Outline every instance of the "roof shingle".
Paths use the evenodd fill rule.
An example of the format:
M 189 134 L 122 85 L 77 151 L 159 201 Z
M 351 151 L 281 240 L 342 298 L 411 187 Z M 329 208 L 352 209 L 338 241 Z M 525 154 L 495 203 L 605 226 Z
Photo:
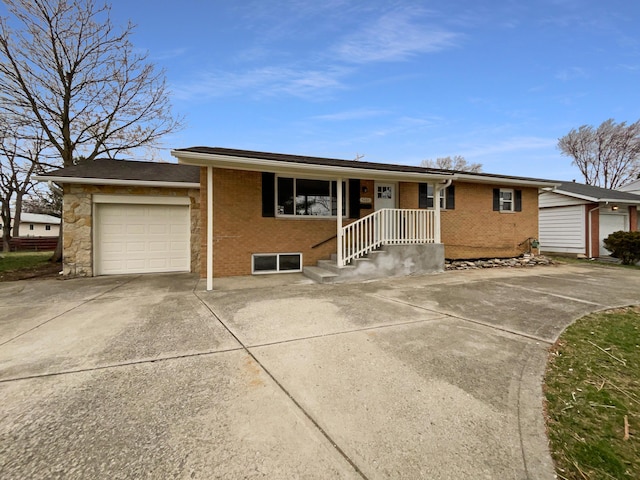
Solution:
M 195 166 L 167 163 L 107 159 L 97 159 L 91 161 L 39 175 L 39 177 L 89 178 L 94 179 L 144 181 L 190 183 L 200 183 L 200 168 Z

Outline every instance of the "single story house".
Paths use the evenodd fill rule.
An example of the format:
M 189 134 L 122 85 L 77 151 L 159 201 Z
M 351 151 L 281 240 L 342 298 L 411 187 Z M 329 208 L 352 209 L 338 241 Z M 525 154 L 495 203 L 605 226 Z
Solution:
M 18 237 L 58 237 L 61 220 L 60 218 L 51 215 L 30 213 L 22 212 L 18 229 Z M 14 217 L 12 213 L 12 226 L 13 224 Z M 0 229 L 3 227 L 0 223 Z
M 415 261 L 418 256 L 433 256 L 440 268 L 446 258 L 481 258 L 517 256 L 527 250 L 529 240 L 538 237 L 538 196 L 542 188 L 554 188 L 556 182 L 530 178 L 443 170 L 419 167 L 209 147 L 191 147 L 171 151 L 180 164 L 169 164 L 112 160 L 99 160 L 41 175 L 39 180 L 58 182 L 63 188 L 64 273 L 80 275 L 166 271 L 198 271 L 211 290 L 213 278 L 264 273 L 300 271 L 332 258 L 337 270 L 350 268 L 358 259 L 382 248 L 403 247 L 405 258 L 393 258 L 409 268 L 405 272 L 416 273 Z
M 540 196 L 540 250 L 544 253 L 565 253 L 585 256 L 591 258 L 610 255 L 609 251 L 604 247 L 603 240 L 615 231 L 638 231 L 638 207 L 640 207 L 640 196 L 627 192 L 602 188 L 574 182 L 563 182 L 554 191 L 545 191 Z

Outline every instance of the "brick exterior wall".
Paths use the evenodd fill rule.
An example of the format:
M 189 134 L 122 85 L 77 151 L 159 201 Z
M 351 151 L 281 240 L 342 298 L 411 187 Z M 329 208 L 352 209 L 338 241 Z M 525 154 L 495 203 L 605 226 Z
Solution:
M 99 194 L 148 196 L 160 196 L 189 197 L 191 202 L 190 214 L 191 230 L 191 272 L 200 272 L 200 193 L 198 189 L 190 189 L 146 187 L 102 186 L 92 185 L 66 184 L 62 187 L 64 191 L 63 202 L 63 271 L 65 275 L 76 276 L 93 276 L 93 210 L 92 195 Z
M 508 186 L 453 182 L 455 186 L 455 210 L 441 210 L 441 239 L 445 246 L 445 258 L 462 259 L 517 256 L 527 249 L 526 238 L 538 238 L 538 189 L 530 187 L 514 187 Z M 503 212 L 493 211 L 493 188 L 514 188 L 522 191 L 522 212 Z M 526 243 L 520 247 L 521 241 Z
M 315 265 L 318 260 L 327 258 L 336 251 L 336 231 L 336 219 L 300 218 L 292 219 L 269 217 L 262 217 L 262 176 L 260 172 L 231 170 L 214 168 L 213 173 L 214 208 L 213 223 L 214 228 L 213 257 L 213 269 L 215 277 L 251 275 L 252 254 L 263 253 L 302 253 L 304 266 Z M 201 217 L 202 221 L 201 252 L 201 276 L 206 276 L 207 208 L 206 198 L 207 192 L 206 167 L 201 169 Z M 367 187 L 367 193 L 361 192 L 360 197 L 373 198 L 373 181 L 362 181 L 360 187 Z M 372 213 L 372 209 L 361 209 L 361 217 Z M 328 239 L 323 245 L 315 245 Z M 344 225 L 351 220 L 344 219 Z
M 399 182 L 398 187 L 398 200 L 399 208 L 404 209 L 415 209 L 419 208 L 419 184 L 411 182 Z
M 303 218 L 293 219 L 262 217 L 262 198 L 261 187 L 262 177 L 260 172 L 232 170 L 213 168 L 214 206 L 213 225 L 214 229 L 213 260 L 214 277 L 245 275 L 251 274 L 251 255 L 255 253 L 302 253 L 304 266 L 312 265 L 336 252 L 336 242 L 335 238 L 315 248 L 313 246 L 336 235 L 336 219 Z M 473 258 L 514 256 L 524 252 L 527 245 L 518 245 L 529 237 L 538 238 L 538 188 L 522 188 L 522 212 L 504 213 L 493 211 L 493 189 L 501 186 L 454 182 L 456 189 L 455 209 L 441 212 L 442 235 L 446 258 Z M 206 254 L 207 190 L 206 167 L 201 169 L 201 276 L 206 276 Z M 419 187 L 417 183 L 399 182 L 398 187 L 399 208 L 418 208 L 419 198 Z M 374 198 L 374 180 L 361 180 L 361 197 Z M 360 217 L 373 213 L 374 209 L 361 209 Z

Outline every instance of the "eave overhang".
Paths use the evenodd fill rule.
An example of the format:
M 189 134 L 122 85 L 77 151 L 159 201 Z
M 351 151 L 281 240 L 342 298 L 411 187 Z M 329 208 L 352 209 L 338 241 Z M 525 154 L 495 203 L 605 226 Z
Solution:
M 626 199 L 604 198 L 600 198 L 584 195 L 579 194 L 558 189 L 551 192 L 554 193 L 573 198 L 594 203 L 617 204 L 640 205 L 640 196 L 638 200 Z
M 172 188 L 199 189 L 201 183 L 179 182 L 155 181 L 146 180 L 124 179 L 110 179 L 100 178 L 78 177 L 52 176 L 42 175 L 32 177 L 37 181 L 44 182 L 50 181 L 59 184 L 77 184 L 98 185 L 121 186 L 132 186 L 151 187 Z
M 394 170 L 391 165 L 385 165 L 381 169 L 372 168 L 369 162 L 366 167 L 360 166 L 354 161 L 352 166 L 315 164 L 250 157 L 214 153 L 196 152 L 185 150 L 172 150 L 171 154 L 182 164 L 238 170 L 268 172 L 285 175 L 304 175 L 308 177 L 330 177 L 357 178 L 386 181 L 429 182 L 427 181 L 444 182 L 451 180 L 474 183 L 511 186 L 527 186 L 541 188 L 555 188 L 561 184 L 557 182 L 517 177 L 506 177 L 498 175 L 469 174 L 461 172 L 432 172 L 402 171 L 403 166 L 398 166 L 398 170 Z
M 275 160 L 224 155 L 172 150 L 171 154 L 178 159 L 179 163 L 199 166 L 221 168 L 236 170 L 268 172 L 286 175 L 304 175 L 308 177 L 327 177 L 358 178 L 388 181 L 424 181 L 428 180 L 443 181 L 454 178 L 454 173 L 447 173 L 437 174 L 418 172 L 406 172 L 358 167 L 354 160 L 354 166 L 341 166 L 291 162 L 286 162 Z

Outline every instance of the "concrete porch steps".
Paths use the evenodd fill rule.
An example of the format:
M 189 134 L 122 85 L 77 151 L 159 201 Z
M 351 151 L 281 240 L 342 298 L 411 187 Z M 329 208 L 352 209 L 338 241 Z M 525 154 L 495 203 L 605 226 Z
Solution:
M 326 269 L 322 268 L 318 266 L 305 266 L 303 269 L 303 274 L 307 277 L 313 280 L 318 283 L 323 284 L 330 283 L 334 283 L 339 274 Z
M 304 267 L 303 274 L 319 283 L 337 283 L 352 280 L 366 280 L 378 278 L 440 272 L 444 270 L 444 248 L 442 244 L 427 244 L 425 245 L 387 245 L 378 250 L 371 252 L 365 257 L 354 260 L 350 265 L 340 268 L 336 261 L 336 255 L 332 255 L 330 259 L 317 261 L 317 266 Z

